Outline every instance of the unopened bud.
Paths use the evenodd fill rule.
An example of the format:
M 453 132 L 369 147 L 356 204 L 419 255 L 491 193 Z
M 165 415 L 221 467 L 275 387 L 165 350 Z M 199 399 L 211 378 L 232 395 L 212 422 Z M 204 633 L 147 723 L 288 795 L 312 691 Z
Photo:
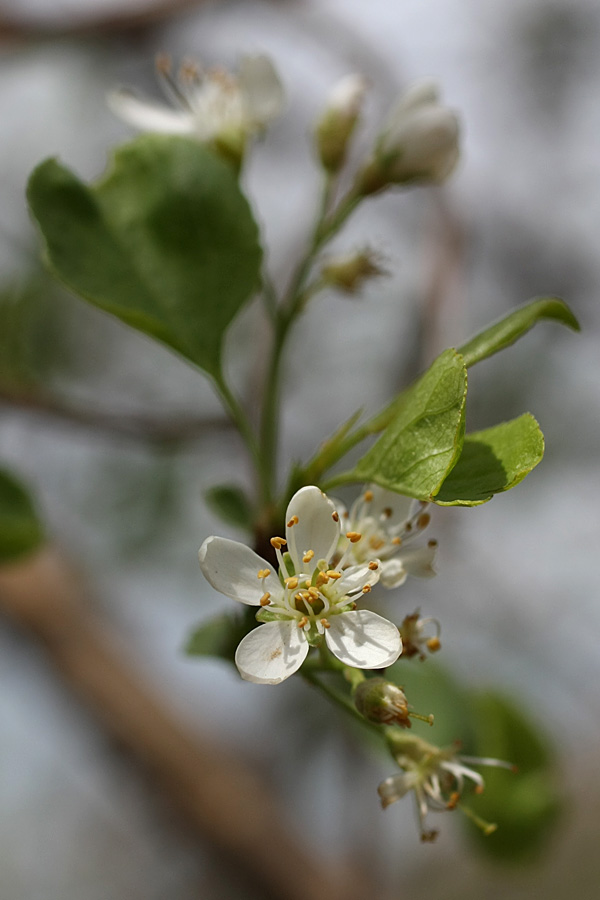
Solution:
M 398 725 L 404 728 L 411 728 L 411 723 L 409 717 L 407 699 L 402 689 L 396 685 L 382 678 L 369 678 L 358 684 L 354 692 L 354 702 L 357 709 L 368 721 L 386 725 Z
M 382 276 L 387 274 L 386 270 L 381 267 L 379 256 L 374 252 L 367 248 L 366 249 L 343 255 L 332 257 L 325 262 L 321 270 L 321 275 L 324 282 L 349 294 L 356 294 L 368 279 Z
M 360 173 L 356 189 L 363 195 L 371 194 L 390 184 L 406 184 L 414 182 L 442 182 L 452 173 L 459 158 L 459 126 L 457 117 L 454 112 L 440 103 L 437 87 L 431 81 L 413 86 L 393 109 L 379 138 L 371 158 Z
M 360 116 L 367 88 L 367 83 L 363 76 L 358 74 L 349 74 L 336 83 L 330 93 L 325 110 L 316 126 L 315 133 L 316 145 L 323 167 L 332 174 L 337 173 L 344 164 L 350 139 Z

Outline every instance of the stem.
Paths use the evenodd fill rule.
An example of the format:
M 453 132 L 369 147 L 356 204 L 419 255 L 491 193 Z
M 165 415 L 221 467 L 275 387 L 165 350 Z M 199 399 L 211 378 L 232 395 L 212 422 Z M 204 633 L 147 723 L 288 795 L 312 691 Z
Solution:
M 260 449 L 256 437 L 246 414 L 239 402 L 230 389 L 225 380 L 223 374 L 219 371 L 213 377 L 214 384 L 225 407 L 240 433 L 245 443 L 255 468 L 261 487 L 264 488 L 265 475 L 261 461 Z
M 366 726 L 375 730 L 379 734 L 381 734 L 379 727 L 367 721 L 357 710 L 350 700 L 320 679 L 317 673 L 304 666 L 301 671 L 302 677 L 311 684 L 318 689 L 339 707 Z

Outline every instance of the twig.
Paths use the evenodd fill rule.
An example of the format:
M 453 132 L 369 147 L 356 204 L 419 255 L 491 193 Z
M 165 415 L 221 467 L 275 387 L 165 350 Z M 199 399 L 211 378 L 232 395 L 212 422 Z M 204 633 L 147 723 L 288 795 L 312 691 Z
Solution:
M 120 655 L 110 634 L 89 609 L 85 591 L 75 574 L 56 551 L 48 548 L 22 562 L 0 568 L 0 610 L 43 643 L 53 664 L 108 731 L 145 766 L 201 835 L 246 873 L 258 887 L 264 900 L 362 900 L 374 896 L 373 885 L 367 885 L 356 872 L 335 872 L 335 866 L 310 856 L 297 835 L 291 834 L 282 821 L 279 809 L 263 784 L 241 764 L 202 737 L 188 733 L 157 700 Z

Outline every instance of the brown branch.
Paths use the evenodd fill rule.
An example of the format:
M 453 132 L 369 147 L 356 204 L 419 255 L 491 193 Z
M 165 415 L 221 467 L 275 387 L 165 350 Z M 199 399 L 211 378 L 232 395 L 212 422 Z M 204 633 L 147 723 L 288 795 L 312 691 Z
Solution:
M 181 416 L 162 419 L 136 414 L 121 415 L 87 407 L 75 406 L 56 397 L 31 391 L 0 389 L 0 406 L 44 418 L 51 422 L 58 422 L 137 440 L 160 443 L 173 443 L 196 440 L 211 432 L 234 429 L 233 423 L 225 417 L 212 417 L 208 418 Z
M 111 735 L 131 751 L 200 834 L 252 880 L 266 900 L 362 900 L 373 896 L 373 885 L 366 885 L 356 873 L 336 872 L 334 866 L 309 856 L 298 836 L 289 832 L 272 797 L 254 774 L 203 737 L 190 734 L 149 690 L 119 653 L 115 641 L 90 610 L 81 582 L 56 551 L 45 549 L 25 561 L 0 568 L 0 610 L 44 644 L 51 662 Z

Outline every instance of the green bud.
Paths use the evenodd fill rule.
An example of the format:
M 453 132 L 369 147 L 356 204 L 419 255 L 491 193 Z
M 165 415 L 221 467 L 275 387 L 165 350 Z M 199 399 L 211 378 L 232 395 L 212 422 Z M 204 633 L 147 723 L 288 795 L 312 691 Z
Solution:
M 406 696 L 401 688 L 382 678 L 368 678 L 357 685 L 354 694 L 354 703 L 361 715 L 369 721 L 384 725 L 396 725 L 406 729 L 411 727 Z
M 315 133 L 316 145 L 322 165 L 330 174 L 337 174 L 344 164 L 349 143 L 360 115 L 366 90 L 366 81 L 360 74 L 349 74 L 342 79 L 332 88 L 326 108 L 316 126 Z

